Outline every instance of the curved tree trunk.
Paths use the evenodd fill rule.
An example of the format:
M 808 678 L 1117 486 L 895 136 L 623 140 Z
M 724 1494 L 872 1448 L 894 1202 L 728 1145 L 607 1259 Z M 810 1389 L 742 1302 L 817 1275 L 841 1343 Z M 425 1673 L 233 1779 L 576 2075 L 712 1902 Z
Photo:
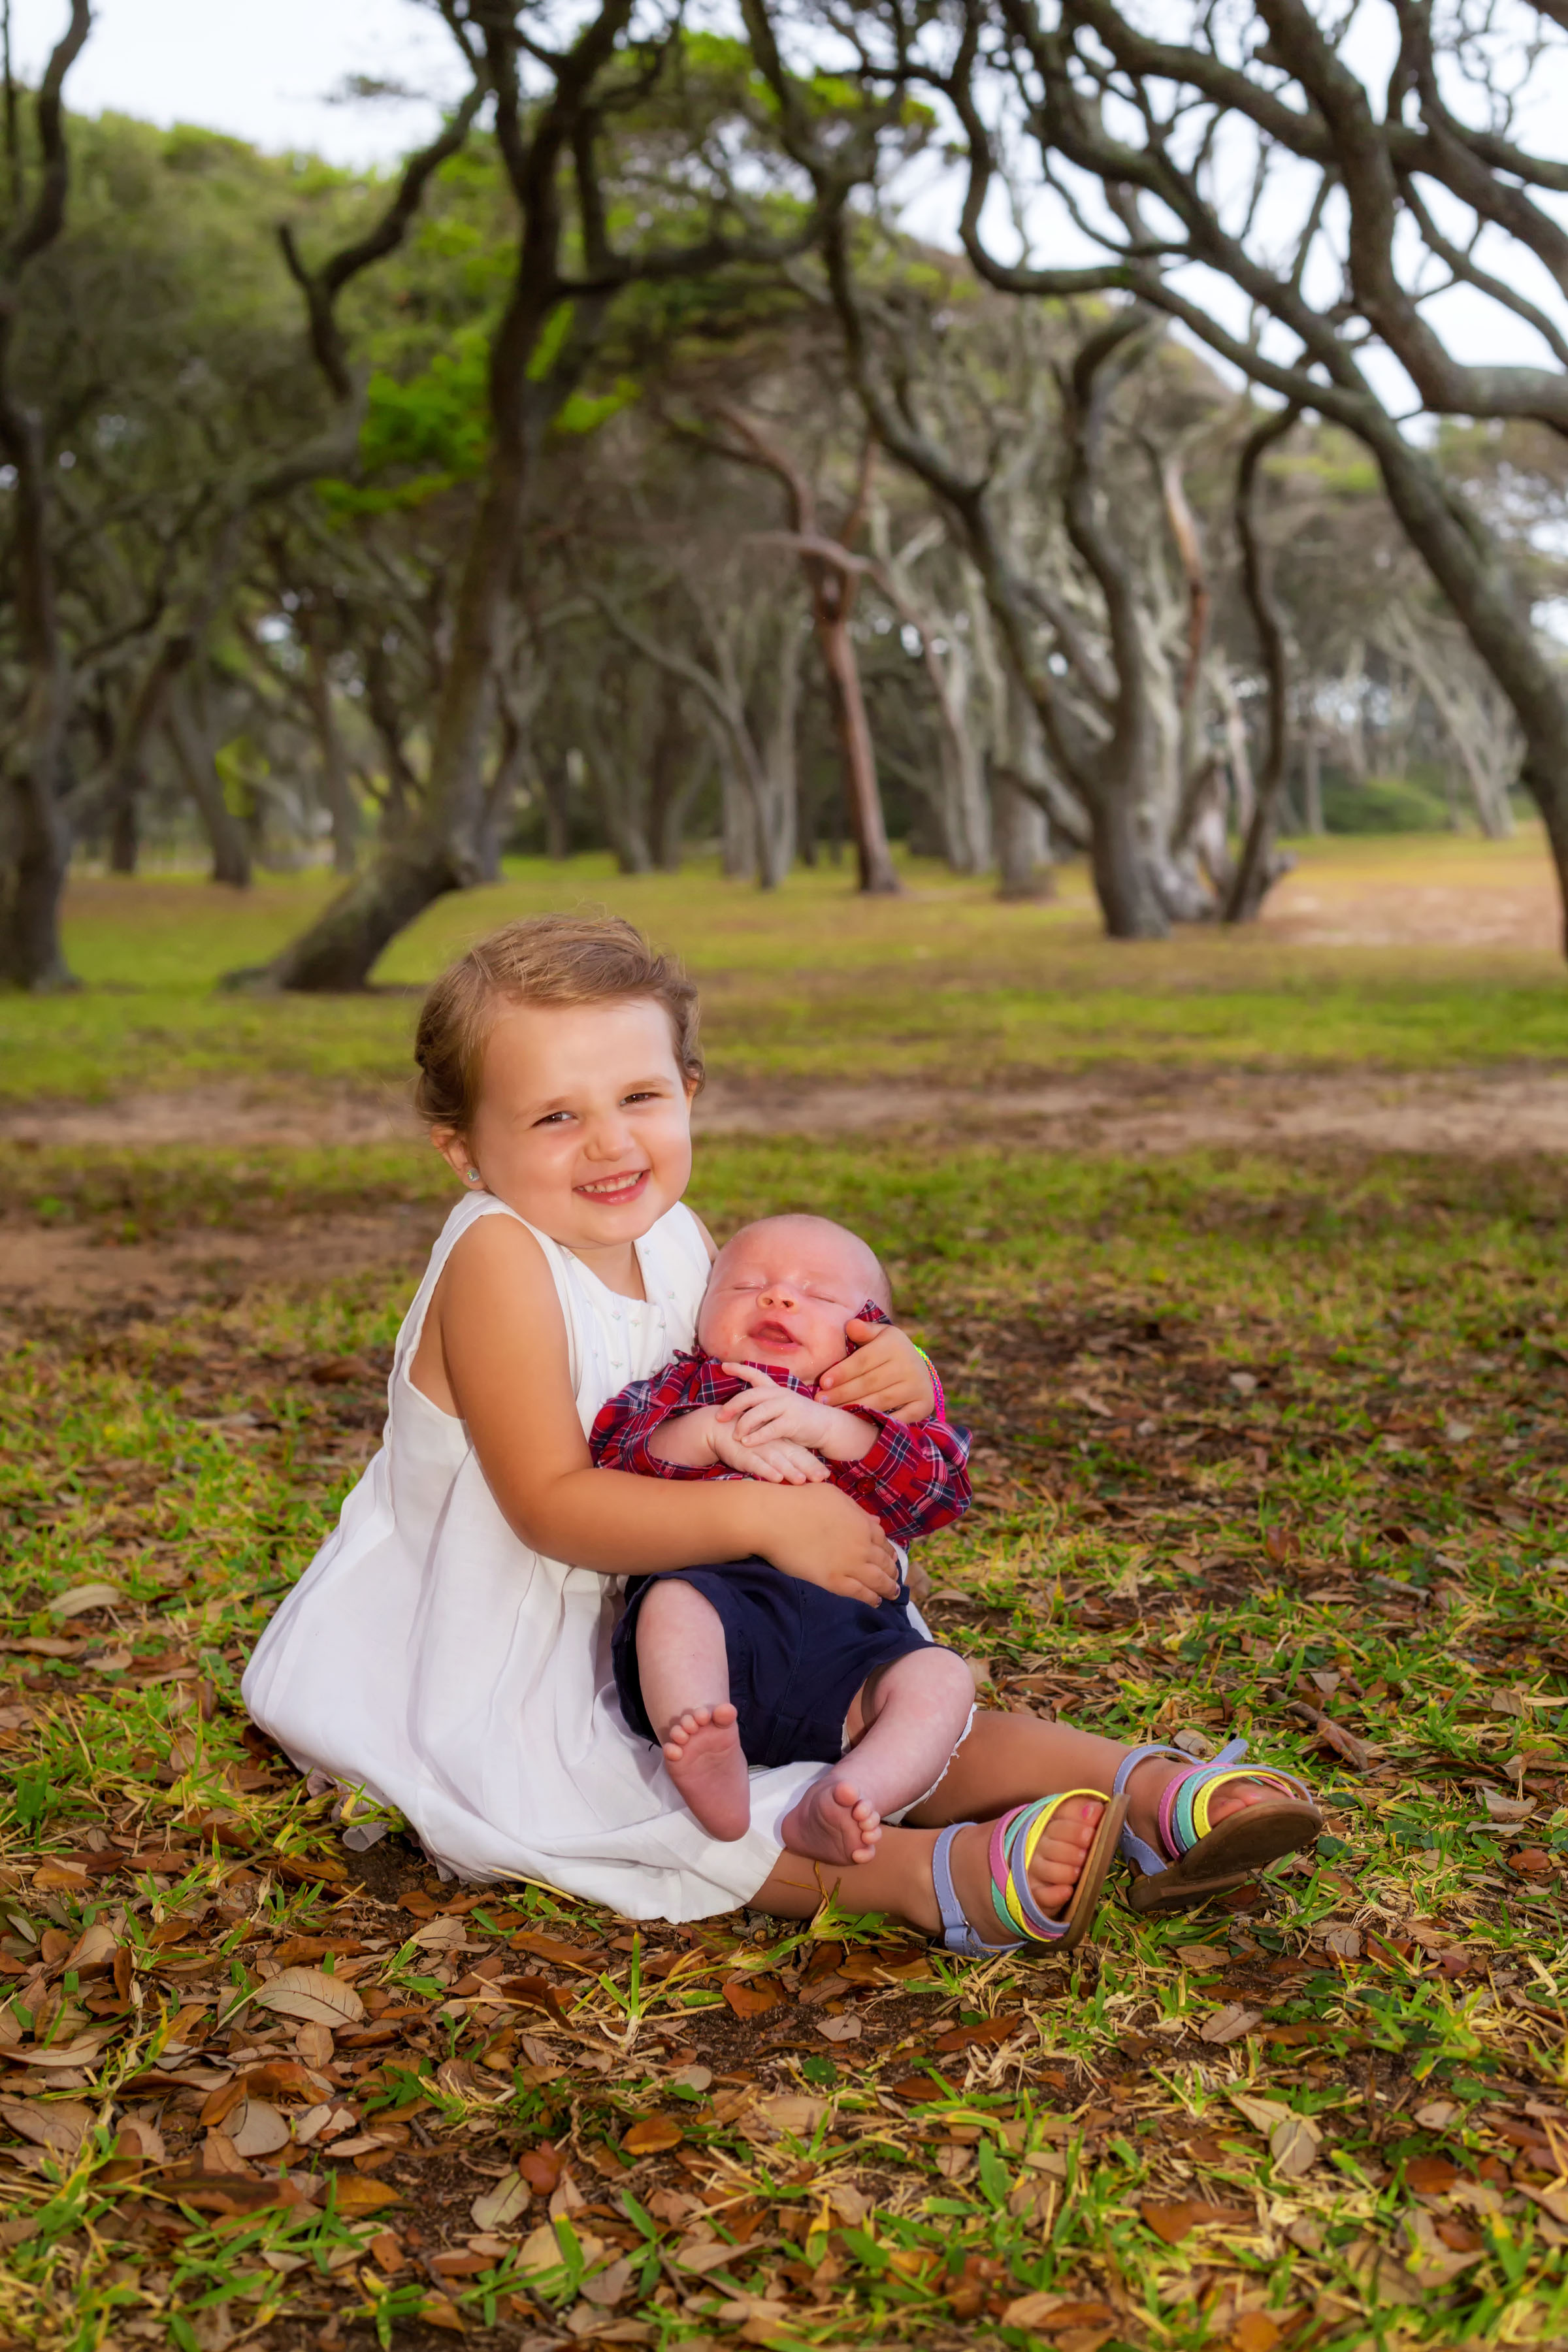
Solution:
M 818 640 L 829 680 L 835 730 L 841 752 L 849 814 L 856 842 L 860 891 L 876 895 L 898 895 L 902 887 L 892 862 L 877 779 L 874 751 L 848 621 L 847 600 L 841 584 L 837 611 L 825 611 L 822 598 L 814 599 Z
M 207 731 L 193 708 L 187 692 L 180 688 L 171 697 L 167 728 L 180 771 L 208 840 L 212 858 L 211 881 L 237 888 L 248 887 L 252 880 L 250 846 L 244 825 L 228 807 L 212 754 Z
M 1555 866 L 1563 913 L 1563 946 L 1568 953 L 1568 682 L 1550 657 L 1482 522 L 1449 494 L 1431 459 L 1407 444 L 1392 421 L 1364 430 L 1395 512 L 1512 708 L 1525 742 L 1520 778 L 1541 811 Z
M 1289 743 L 1289 653 L 1284 625 L 1258 528 L 1257 492 L 1259 465 L 1267 450 L 1292 428 L 1299 412 L 1289 406 L 1264 418 L 1246 438 L 1237 467 L 1235 510 L 1245 593 L 1258 636 L 1268 681 L 1268 732 L 1262 772 L 1257 782 L 1254 807 L 1238 863 L 1222 913 L 1226 923 L 1257 919 L 1267 894 L 1282 868 L 1276 844 L 1285 792 Z

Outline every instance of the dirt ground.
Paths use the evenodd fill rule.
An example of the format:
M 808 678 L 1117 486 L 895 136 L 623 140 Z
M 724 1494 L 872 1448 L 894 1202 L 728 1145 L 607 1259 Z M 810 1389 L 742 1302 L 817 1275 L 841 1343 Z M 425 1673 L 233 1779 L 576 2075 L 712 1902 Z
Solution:
M 742 1083 L 714 1078 L 697 1101 L 695 1128 L 709 1136 L 828 1135 L 939 1129 L 946 1136 L 1026 1142 L 1038 1148 L 1129 1154 L 1320 1142 L 1397 1150 L 1492 1155 L 1568 1149 L 1568 1072 L 1527 1066 L 1426 1072 L 1188 1070 L 1121 1064 L 1041 1083 L 968 1088 L 931 1082 Z M 0 1109 L 0 1141 L 114 1149 L 348 1146 L 416 1137 L 408 1109 L 393 1087 L 270 1097 L 229 1081 L 170 1091 L 130 1094 L 105 1104 Z
M 1122 1066 L 1008 1091 L 920 1085 L 710 1086 L 698 1102 L 697 1128 L 709 1136 L 938 1134 L 1080 1153 L 1163 1154 L 1199 1148 L 1286 1150 L 1330 1148 L 1478 1157 L 1568 1152 L 1568 1073 L 1534 1067 L 1414 1074 L 1184 1072 Z M 435 1205 L 394 1204 L 363 1213 L 321 1215 L 254 1232 L 197 1230 L 153 1241 L 105 1247 L 103 1234 L 68 1226 L 0 1222 L 0 1307 L 92 1313 L 142 1312 L 187 1298 L 236 1299 L 260 1284 L 291 1286 L 422 1262 L 444 1213 Z M 0 1140 L 113 1148 L 344 1145 L 413 1137 L 406 1115 L 395 1098 L 368 1092 L 272 1102 L 228 1084 L 132 1097 L 108 1105 L 0 1114 Z

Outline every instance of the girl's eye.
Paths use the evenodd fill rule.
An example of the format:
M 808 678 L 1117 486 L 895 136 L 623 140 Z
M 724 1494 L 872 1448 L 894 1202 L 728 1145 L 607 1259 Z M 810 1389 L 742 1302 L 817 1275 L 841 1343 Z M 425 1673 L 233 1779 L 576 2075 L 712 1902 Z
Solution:
M 574 1115 L 565 1111 L 556 1111 L 544 1116 L 535 1122 L 536 1125 L 548 1125 L 569 1119 Z
M 663 1098 L 657 1090 L 651 1088 L 629 1094 L 622 1099 L 626 1102 L 630 1103 L 659 1100 Z

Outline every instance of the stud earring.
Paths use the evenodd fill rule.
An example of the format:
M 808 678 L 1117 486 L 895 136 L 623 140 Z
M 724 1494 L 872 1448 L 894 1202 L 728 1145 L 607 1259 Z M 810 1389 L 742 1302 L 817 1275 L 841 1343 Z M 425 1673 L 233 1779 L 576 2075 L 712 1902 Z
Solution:
M 471 1184 L 479 1182 L 479 1172 L 475 1167 L 469 1166 L 465 1172 L 467 1181 Z

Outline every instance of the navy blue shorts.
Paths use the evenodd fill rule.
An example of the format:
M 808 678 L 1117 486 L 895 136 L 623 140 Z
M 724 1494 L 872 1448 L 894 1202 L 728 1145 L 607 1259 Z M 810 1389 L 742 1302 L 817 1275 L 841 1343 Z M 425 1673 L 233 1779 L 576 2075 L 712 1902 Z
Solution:
M 700 1591 L 720 1615 L 727 1643 L 730 1699 L 736 1706 L 742 1750 L 749 1764 L 768 1769 L 799 1761 L 836 1761 L 844 1751 L 844 1723 L 852 1700 L 871 1673 L 904 1655 L 933 1646 L 910 1619 L 907 1583 L 897 1597 L 872 1607 L 783 1573 L 758 1556 L 733 1563 L 695 1567 L 674 1574 Z M 614 1633 L 611 1659 L 624 1718 L 634 1732 L 651 1740 L 658 1737 L 643 1703 L 635 1633 L 641 1602 L 649 1588 L 670 1578 L 644 1577 L 628 1580 L 626 1610 Z

